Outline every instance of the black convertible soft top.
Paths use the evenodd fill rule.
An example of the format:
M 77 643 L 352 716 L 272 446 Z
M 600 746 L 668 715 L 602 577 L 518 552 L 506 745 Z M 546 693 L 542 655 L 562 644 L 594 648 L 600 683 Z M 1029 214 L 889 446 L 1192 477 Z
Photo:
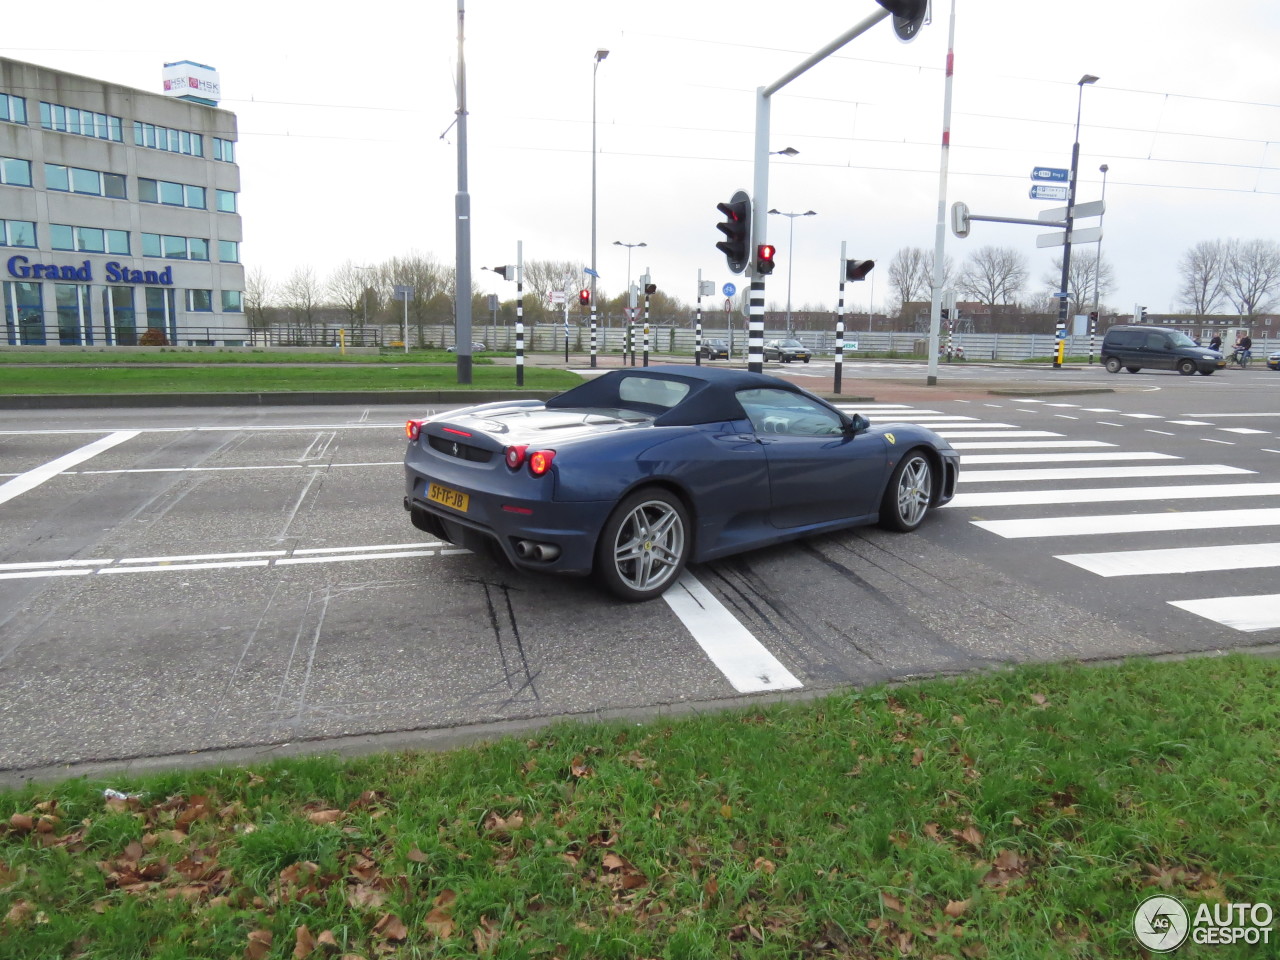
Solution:
M 670 380 L 685 383 L 691 388 L 683 400 L 659 415 L 653 421 L 655 426 L 677 426 L 747 419 L 746 413 L 737 399 L 736 392 L 745 389 L 773 388 L 798 393 L 806 393 L 801 388 L 775 377 L 738 370 L 684 365 L 660 365 L 611 371 L 560 394 L 546 402 L 546 408 L 626 408 L 632 405 L 620 398 L 620 388 L 623 381 L 632 377 Z

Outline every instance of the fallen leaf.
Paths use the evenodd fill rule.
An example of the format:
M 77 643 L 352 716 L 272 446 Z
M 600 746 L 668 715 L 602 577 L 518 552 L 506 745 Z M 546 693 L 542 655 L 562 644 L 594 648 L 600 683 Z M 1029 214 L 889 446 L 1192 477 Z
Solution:
M 917 748 L 913 751 L 912 758 L 912 765 L 918 767 L 924 762 L 924 752 L 922 748 Z
M 423 863 L 430 861 L 428 855 L 424 853 L 415 845 L 406 854 L 406 859 L 412 862 Z
M 971 903 L 970 899 L 958 901 L 954 900 L 949 901 L 944 909 L 945 914 L 953 919 L 961 917 L 967 910 Z
M 273 936 L 270 930 L 255 930 L 248 933 L 248 941 L 245 951 L 245 960 L 264 960 L 270 953 Z
M 728 819 L 732 817 L 732 807 L 725 803 L 720 809 L 720 813 L 722 817 Z
M 443 890 L 433 901 L 433 907 L 424 919 L 424 926 L 437 937 L 446 939 L 452 936 L 454 924 L 451 914 L 456 897 L 456 893 L 451 890 Z
M 398 916 L 394 914 L 386 914 L 378 920 L 373 929 L 374 935 L 390 941 L 402 941 L 407 939 L 408 931 Z
M 34 911 L 34 907 L 28 902 L 24 900 L 16 900 L 5 917 L 5 924 L 19 925 L 23 924 Z
M 970 825 L 961 830 L 953 829 L 952 832 L 953 836 L 963 841 L 976 849 L 980 849 L 983 841 L 983 835 L 974 826 Z
M 326 809 L 324 810 L 317 810 L 307 813 L 307 820 L 313 824 L 320 825 L 332 824 L 341 819 L 343 815 L 343 811 L 334 809 Z
M 757 857 L 753 864 L 756 869 L 764 873 L 769 874 L 775 873 L 776 867 L 775 863 L 763 857 Z
M 1038 693 L 1030 694 L 1030 699 L 1039 706 L 1043 707 L 1047 705 L 1048 701 L 1046 696 Z
M 480 919 L 480 925 L 473 929 L 473 939 L 477 953 L 483 954 L 489 952 L 501 934 L 498 921 L 491 917 L 485 916 Z
M 316 946 L 316 941 L 306 925 L 300 925 L 295 932 L 295 946 L 292 954 L 296 960 L 305 960 L 314 950 Z
M 903 903 L 896 897 L 882 891 L 880 894 L 881 901 L 885 908 L 899 913 L 903 913 Z

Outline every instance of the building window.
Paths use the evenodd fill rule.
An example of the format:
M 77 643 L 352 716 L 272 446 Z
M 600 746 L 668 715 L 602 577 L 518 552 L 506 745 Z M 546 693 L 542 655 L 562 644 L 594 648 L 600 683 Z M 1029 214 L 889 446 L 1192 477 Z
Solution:
M 235 163 L 234 148 L 234 141 L 214 137 L 212 148 L 212 160 L 221 161 Z
M 32 187 L 31 174 L 31 164 L 29 160 L 5 157 L 0 157 L 0 184 Z
M 0 245 L 27 247 L 37 247 L 35 222 L 11 220 L 0 220 Z
M 123 120 L 119 117 L 64 106 L 47 102 L 40 102 L 40 122 L 43 129 L 119 142 L 123 142 Z
M 140 178 L 138 179 L 139 201 L 186 207 L 196 209 L 206 209 L 206 188 L 194 185 Z
M 204 156 L 202 135 L 143 122 L 134 121 L 134 141 L 137 146 L 200 157 Z
M 196 289 L 191 289 L 187 291 L 188 297 L 188 302 L 187 309 L 192 312 L 212 312 L 213 308 L 213 299 L 212 290 Z
M 125 179 L 123 175 L 55 164 L 45 163 L 46 189 L 54 191 L 63 191 L 126 200 Z
M 7 342 L 12 345 L 27 344 L 45 344 L 45 337 L 43 314 L 42 282 L 6 282 L 0 288 L 4 301 Z
M 221 290 L 222 313 L 239 313 L 243 312 L 243 292 L 236 290 Z
M 106 229 L 58 224 L 50 224 L 51 248 L 57 250 L 104 253 L 126 255 L 130 254 L 129 232 L 124 230 Z
M 239 242 L 234 241 L 218 240 L 219 258 L 220 262 L 240 263 L 239 250 Z
M 0 93 L 0 121 L 4 121 L 23 124 L 27 124 L 26 102 L 24 98 L 8 94 Z
M 220 189 L 216 191 L 216 208 L 218 212 L 237 213 L 237 194 L 232 191 L 222 190 Z
M 171 259 L 209 260 L 209 243 L 208 239 L 142 233 L 142 252 L 144 257 L 160 257 Z

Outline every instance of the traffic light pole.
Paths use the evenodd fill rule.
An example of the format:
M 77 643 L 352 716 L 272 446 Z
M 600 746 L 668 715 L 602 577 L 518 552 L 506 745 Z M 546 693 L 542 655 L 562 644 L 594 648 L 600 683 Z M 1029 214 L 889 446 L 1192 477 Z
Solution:
M 748 349 L 748 370 L 757 373 L 763 372 L 765 278 L 756 268 L 756 250 L 767 241 L 768 180 L 770 109 L 770 97 L 788 84 L 890 15 L 890 10 L 881 8 L 822 48 L 770 85 L 757 88 L 756 98 L 756 131 L 754 149 L 754 165 L 749 276 L 750 283 Z
M 839 293 L 836 312 L 834 377 L 833 392 L 837 394 L 841 394 L 842 384 L 842 373 L 844 342 L 844 300 L 846 277 L 846 241 L 842 241 L 841 246 L 839 270 Z
M 523 386 L 524 382 L 525 351 L 524 346 L 523 297 L 523 264 L 522 241 L 517 242 L 517 265 L 516 280 L 517 284 L 516 319 L 516 386 Z

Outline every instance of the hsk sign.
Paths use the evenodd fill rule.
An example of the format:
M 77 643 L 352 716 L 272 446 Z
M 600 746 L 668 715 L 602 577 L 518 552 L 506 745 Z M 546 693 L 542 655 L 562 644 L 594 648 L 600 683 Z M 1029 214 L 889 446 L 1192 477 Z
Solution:
M 74 281 L 84 283 L 94 283 L 92 263 L 87 259 L 77 266 L 69 265 L 31 263 L 26 256 L 16 255 L 9 258 L 6 263 L 8 274 L 12 277 L 25 280 L 37 280 L 41 279 Z M 109 284 L 139 284 L 173 286 L 172 265 L 160 270 L 138 270 L 125 267 L 114 260 L 105 264 L 105 282 Z

